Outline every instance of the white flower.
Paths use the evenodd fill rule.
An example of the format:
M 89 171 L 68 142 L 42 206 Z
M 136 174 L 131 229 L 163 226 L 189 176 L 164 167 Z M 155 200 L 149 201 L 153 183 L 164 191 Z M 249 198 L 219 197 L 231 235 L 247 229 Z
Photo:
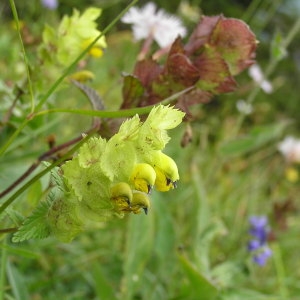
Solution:
M 186 34 L 186 30 L 183 26 L 180 20 L 176 17 L 168 14 L 162 10 L 158 10 L 156 13 L 156 7 L 154 3 L 148 2 L 143 8 L 139 8 L 133 7 L 123 16 L 121 20 L 125 23 L 132 24 L 133 33 L 135 40 L 145 39 L 151 36 L 158 44 L 162 48 L 164 48 L 171 45 L 178 36 L 184 37 Z
M 278 145 L 278 149 L 286 159 L 289 162 L 295 162 L 300 163 L 300 140 L 290 136 L 288 136 Z
M 248 71 L 249 72 L 249 76 L 259 85 L 264 92 L 269 94 L 273 92 L 273 87 L 271 83 L 265 79 L 261 69 L 259 65 L 257 64 L 255 64 L 251 66 Z
M 242 100 L 238 100 L 236 104 L 236 107 L 239 112 L 244 114 L 247 115 L 252 113 L 253 112 L 253 108 L 251 104 L 246 102 L 247 101 L 240 99 Z

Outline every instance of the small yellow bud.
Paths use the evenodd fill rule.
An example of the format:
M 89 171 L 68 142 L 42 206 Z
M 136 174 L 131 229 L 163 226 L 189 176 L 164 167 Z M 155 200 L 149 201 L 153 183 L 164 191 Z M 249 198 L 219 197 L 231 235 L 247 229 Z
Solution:
M 86 82 L 86 81 L 94 79 L 95 76 L 94 73 L 91 72 L 87 70 L 81 70 L 83 71 L 76 72 L 72 74 L 67 78 L 72 79 L 73 79 L 80 82 Z
M 290 167 L 288 167 L 285 171 L 285 176 L 287 180 L 293 183 L 297 182 L 299 179 L 299 173 L 296 168 Z
M 103 55 L 103 50 L 101 48 L 97 47 L 92 47 L 90 51 L 88 53 L 92 56 L 96 58 L 102 57 Z

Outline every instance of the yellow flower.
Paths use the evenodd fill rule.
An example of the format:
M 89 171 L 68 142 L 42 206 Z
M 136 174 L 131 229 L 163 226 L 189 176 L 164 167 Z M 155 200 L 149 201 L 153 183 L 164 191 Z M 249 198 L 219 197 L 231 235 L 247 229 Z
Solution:
M 297 169 L 293 167 L 288 167 L 285 171 L 285 176 L 287 180 L 293 183 L 297 182 L 299 179 L 299 173 Z

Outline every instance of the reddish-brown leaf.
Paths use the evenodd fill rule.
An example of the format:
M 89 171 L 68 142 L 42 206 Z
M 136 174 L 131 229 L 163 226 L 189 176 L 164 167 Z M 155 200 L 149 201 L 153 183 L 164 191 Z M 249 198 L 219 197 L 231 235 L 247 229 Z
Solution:
M 169 53 L 165 67 L 164 73 L 168 74 L 172 77 L 173 81 L 183 85 L 183 86 L 188 87 L 194 85 L 198 81 L 199 77 L 199 72 L 197 68 L 193 65 L 191 61 L 186 55 L 180 38 L 176 39 L 171 48 Z
M 199 70 L 200 75 L 200 79 L 197 84 L 202 90 L 207 91 L 214 93 L 222 93 L 229 92 L 233 91 L 236 87 L 236 83 L 234 79 L 231 75 L 228 66 L 216 49 L 206 45 L 202 54 L 198 56 L 195 60 L 195 65 Z
M 124 75 L 123 86 L 122 88 L 123 102 L 121 106 L 121 109 L 129 108 L 138 106 L 142 96 L 144 92 L 144 88 L 141 82 L 136 76 L 130 75 Z
M 208 41 L 210 45 L 215 47 L 229 66 L 230 71 L 232 75 L 236 75 L 249 66 L 254 63 L 255 51 L 257 46 L 257 42 L 255 36 L 249 28 L 249 26 L 241 20 L 229 18 L 225 18 L 222 16 L 218 21 Z
M 209 38 L 215 27 L 221 17 L 222 16 L 210 16 L 212 17 L 203 16 L 195 29 L 191 35 L 188 42 L 187 43 L 184 48 L 187 54 L 190 55 L 194 55 L 198 53 L 198 55 L 200 50 L 201 52 L 201 47 L 202 47 L 208 42 Z
M 207 103 L 212 99 L 213 95 L 212 93 L 198 89 L 194 89 L 191 91 L 181 96 L 178 100 L 176 106 L 177 107 L 186 113 L 185 119 L 188 120 L 192 120 L 195 118 L 194 117 L 190 111 L 189 108 L 194 105 L 199 104 L 203 104 Z
M 151 59 L 144 59 L 146 60 L 139 61 L 136 63 L 134 71 L 134 75 L 140 80 L 144 87 L 147 87 L 151 85 L 156 78 L 160 75 L 162 71 L 162 67 L 155 61 Z

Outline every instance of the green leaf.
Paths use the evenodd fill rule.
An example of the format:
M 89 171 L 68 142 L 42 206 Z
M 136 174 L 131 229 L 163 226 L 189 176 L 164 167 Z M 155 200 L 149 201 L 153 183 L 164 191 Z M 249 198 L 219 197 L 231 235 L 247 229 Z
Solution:
M 64 180 L 63 180 L 61 168 L 57 167 L 55 167 L 50 171 L 51 173 L 51 179 L 56 186 L 62 191 L 65 191 L 66 189 Z
M 32 205 L 34 206 L 38 203 L 41 198 L 43 193 L 42 189 L 42 185 L 41 180 L 37 180 L 37 181 L 33 183 L 27 191 L 27 202 Z
M 13 295 L 15 300 L 25 300 L 30 299 L 29 294 L 26 283 L 25 282 L 25 275 L 23 275 L 19 272 L 17 268 L 8 261 L 7 262 L 7 271 L 8 279 Z
M 151 213 L 146 216 L 144 214 L 131 216 L 128 226 L 127 233 L 126 258 L 124 265 L 123 291 L 124 297 L 121 299 L 131 300 L 138 289 L 142 282 L 143 273 L 145 266 L 149 259 L 152 253 L 153 249 L 154 228 L 153 217 Z
M 282 35 L 280 31 L 276 31 L 276 32 L 272 39 L 270 48 L 272 60 L 279 61 L 283 59 L 287 56 L 287 50 L 283 45 L 283 39 Z
M 246 272 L 245 267 L 242 263 L 234 261 L 230 261 L 228 260 L 215 266 L 212 270 L 210 274 L 222 287 L 227 288 L 232 287 L 236 287 L 241 281 L 245 280 Z
M 156 234 L 155 241 L 155 251 L 162 262 L 165 263 L 167 262 L 170 255 L 175 247 L 175 231 L 170 211 L 168 207 L 169 203 L 160 197 L 155 197 L 157 198 L 152 200 L 155 201 L 154 205 L 154 210 L 153 214 L 157 217 L 157 228 L 159 228 Z
M 50 228 L 46 217 L 49 209 L 51 205 L 51 201 L 43 201 L 38 204 L 37 208 L 33 211 L 32 215 L 26 218 L 16 233 L 14 233 L 12 240 L 14 242 L 21 242 L 30 239 L 40 239 L 48 237 L 50 234 Z
M 14 224 L 15 226 L 19 226 L 24 220 L 24 216 L 18 211 L 14 210 L 10 207 L 9 207 L 0 215 L 0 219 L 4 218 L 5 214 L 7 214 L 10 219 Z
M 285 129 L 289 123 L 287 122 L 280 122 L 282 123 L 270 124 L 272 125 L 259 126 L 255 127 L 251 130 L 249 134 L 227 142 L 220 146 L 220 150 L 221 154 L 227 156 L 239 156 L 258 149 L 264 146 L 280 137 Z
M 225 291 L 220 295 L 220 299 L 223 300 L 271 300 L 282 300 L 281 296 L 273 295 L 265 295 L 259 292 L 254 290 L 244 289 L 234 289 L 236 288 Z
M 190 288 L 187 290 L 191 293 L 188 295 L 188 299 L 215 300 L 219 292 L 217 288 L 203 275 L 195 269 L 195 268 L 183 255 L 179 254 L 178 255 L 179 262 L 180 264 L 183 272 L 187 279 L 189 283 Z
M 18 256 L 22 256 L 26 258 L 32 259 L 36 259 L 40 257 L 40 255 L 32 251 L 18 247 L 13 247 L 9 245 L 5 244 L 0 244 L 0 248 L 3 249 L 5 249 L 9 254 L 13 254 Z
M 97 299 L 102 300 L 107 300 L 105 299 L 114 300 L 118 299 L 116 298 L 114 289 L 107 279 L 103 273 L 101 266 L 98 264 L 94 264 L 92 268 L 92 274 L 94 282 L 94 286 L 97 297 Z

